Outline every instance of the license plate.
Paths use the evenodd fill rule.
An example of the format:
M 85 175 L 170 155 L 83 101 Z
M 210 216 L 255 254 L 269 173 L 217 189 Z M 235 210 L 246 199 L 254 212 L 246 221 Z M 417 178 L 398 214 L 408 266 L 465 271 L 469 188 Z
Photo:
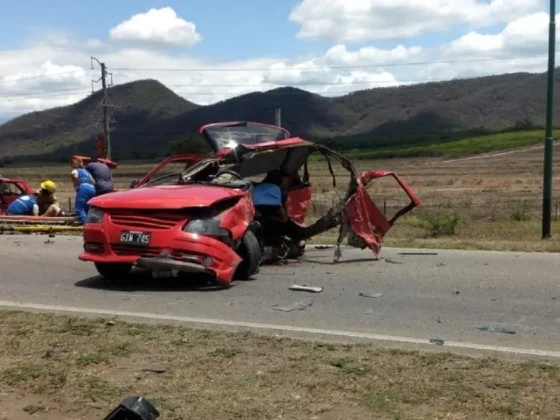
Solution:
M 120 237 L 120 242 L 122 243 L 136 245 L 149 245 L 152 234 L 138 231 L 122 231 Z

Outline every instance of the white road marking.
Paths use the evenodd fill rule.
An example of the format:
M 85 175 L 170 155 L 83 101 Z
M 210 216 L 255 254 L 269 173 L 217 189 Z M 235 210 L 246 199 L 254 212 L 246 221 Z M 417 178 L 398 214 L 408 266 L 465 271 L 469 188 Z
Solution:
M 367 333 L 313 328 L 284 325 L 203 318 L 189 317 L 138 312 L 134 312 L 53 305 L 48 305 L 7 301 L 0 301 L 0 307 L 49 311 L 50 312 L 67 312 L 79 314 L 114 316 L 189 323 L 248 328 L 258 330 L 274 330 L 288 332 L 296 332 L 314 335 L 336 336 L 350 338 L 358 338 L 370 340 L 433 346 L 428 339 L 421 339 L 410 337 L 395 336 Z M 524 356 L 535 356 L 551 358 L 560 358 L 560 352 L 504 346 L 496 346 L 465 342 L 445 341 L 444 348 L 452 348 L 514 354 Z

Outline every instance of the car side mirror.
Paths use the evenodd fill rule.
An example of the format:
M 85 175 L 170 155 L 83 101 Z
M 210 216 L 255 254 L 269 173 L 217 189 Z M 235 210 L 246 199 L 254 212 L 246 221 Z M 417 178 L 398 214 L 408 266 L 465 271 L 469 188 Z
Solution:
M 133 180 L 132 182 L 131 180 L 130 187 L 131 189 L 135 188 L 138 183 L 138 180 Z

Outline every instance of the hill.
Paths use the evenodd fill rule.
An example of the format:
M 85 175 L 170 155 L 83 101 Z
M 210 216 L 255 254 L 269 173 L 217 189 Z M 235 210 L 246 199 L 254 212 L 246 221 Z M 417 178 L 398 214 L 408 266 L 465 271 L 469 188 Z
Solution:
M 546 74 L 514 73 L 503 75 L 364 90 L 338 97 L 329 98 L 291 87 L 275 89 L 267 92 L 251 93 L 207 106 L 198 106 L 183 99 L 158 82 L 151 80 L 143 80 L 116 86 L 110 89 L 110 98 L 121 107 L 112 113 L 117 123 L 112 127 L 112 145 L 115 158 L 139 158 L 165 155 L 173 142 L 186 138 L 203 124 L 225 120 L 248 120 L 270 122 L 274 120 L 274 108 L 282 108 L 282 124 L 294 134 L 348 149 L 380 147 L 412 146 L 420 144 L 448 142 L 476 134 L 541 127 L 544 122 L 546 91 Z M 102 126 L 95 126 L 90 118 L 101 98 L 99 92 L 71 106 L 27 114 L 0 125 L 0 157 L 8 155 L 19 156 L 33 154 L 52 158 L 65 157 L 79 148 L 80 153 L 94 153 L 92 134 L 100 130 Z M 560 98 L 557 94 L 555 119 L 560 118 Z
M 102 91 L 97 91 L 75 104 L 23 115 L 0 125 L 0 157 L 10 156 L 33 155 L 38 156 L 64 148 L 74 149 L 84 143 L 93 144 L 94 136 L 102 131 L 101 118 L 102 112 L 99 106 L 103 98 Z M 109 96 L 112 103 L 119 106 L 111 110 L 112 126 L 116 131 L 141 132 L 150 124 L 196 109 L 197 105 L 186 100 L 155 80 L 143 80 L 119 85 L 109 88 Z

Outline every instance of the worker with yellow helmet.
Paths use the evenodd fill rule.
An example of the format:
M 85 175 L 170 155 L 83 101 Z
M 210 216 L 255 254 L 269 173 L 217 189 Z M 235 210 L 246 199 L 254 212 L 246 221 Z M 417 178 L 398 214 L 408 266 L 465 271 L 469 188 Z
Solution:
M 32 194 L 20 196 L 20 197 L 11 203 L 7 210 L 7 215 L 32 216 L 55 217 L 60 216 L 64 216 L 64 212 L 60 208 L 59 202 L 55 195 L 56 189 L 56 185 L 52 180 L 48 180 L 41 183 L 39 189 Z

